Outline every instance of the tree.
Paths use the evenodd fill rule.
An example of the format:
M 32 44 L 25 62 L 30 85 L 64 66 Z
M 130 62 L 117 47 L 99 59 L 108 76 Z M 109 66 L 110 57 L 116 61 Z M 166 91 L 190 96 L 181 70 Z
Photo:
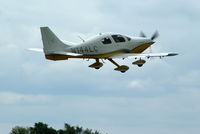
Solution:
M 29 128 L 19 127 L 21 126 L 17 126 L 13 128 L 12 129 L 10 133 L 11 134 L 29 134 Z
M 83 129 L 82 127 L 76 126 L 72 126 L 66 123 L 64 125 L 64 129 L 61 129 L 57 130 L 51 127 L 48 127 L 48 125 L 41 122 L 37 122 L 39 123 L 35 123 L 33 127 L 30 127 L 26 128 L 17 126 L 13 128 L 11 132 L 9 133 L 12 134 L 101 134 L 97 131 L 94 131 L 94 132 L 90 129 Z
M 94 134 L 91 132 L 93 131 L 87 128 L 88 129 L 84 130 L 83 134 Z
M 45 134 L 47 130 L 48 125 L 44 124 L 40 122 L 36 123 L 35 123 L 34 127 L 30 127 L 30 134 L 40 134 L 38 133 L 42 134 Z
M 83 128 L 82 127 L 78 127 L 78 125 L 75 130 L 76 130 L 76 134 L 81 134 L 83 132 Z
M 50 127 L 49 129 L 48 125 L 41 122 L 37 122 L 39 123 L 35 123 L 34 127 L 30 127 L 30 134 L 57 134 L 57 131 L 54 129 Z

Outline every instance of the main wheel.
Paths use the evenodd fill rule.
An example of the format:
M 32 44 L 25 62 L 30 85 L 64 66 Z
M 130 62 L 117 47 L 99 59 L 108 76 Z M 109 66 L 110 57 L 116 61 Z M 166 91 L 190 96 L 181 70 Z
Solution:
M 94 68 L 97 69 L 97 70 L 101 68 L 99 67 Z
M 141 64 L 139 65 L 138 66 L 138 67 L 142 67 L 144 65 Z

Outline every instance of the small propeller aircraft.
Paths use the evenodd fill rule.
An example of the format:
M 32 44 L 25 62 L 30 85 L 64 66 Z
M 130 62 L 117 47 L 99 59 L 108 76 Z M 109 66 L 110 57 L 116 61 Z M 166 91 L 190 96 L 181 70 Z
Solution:
M 94 63 L 88 66 L 95 69 L 99 69 L 104 65 L 102 64 L 105 62 L 100 62 L 100 58 L 103 61 L 103 60 L 107 60 L 114 64 L 117 67 L 113 70 L 119 71 L 123 73 L 127 71 L 129 67 L 125 65 L 120 65 L 113 60 L 119 58 L 124 59 L 129 57 L 134 59 L 135 61 L 131 63 L 140 67 L 141 67 L 146 63 L 145 59 L 148 59 L 152 57 L 160 57 L 160 58 L 168 56 L 172 56 L 179 55 L 176 53 L 142 53 L 153 44 L 155 43 L 154 41 L 159 35 L 157 31 L 153 34 L 151 38 L 147 38 L 145 34 L 141 31 L 140 37 L 135 37 L 131 38 L 123 35 L 117 34 L 100 34 L 97 36 L 85 41 L 81 38 L 83 42 L 79 44 L 75 45 L 71 43 L 67 43 L 61 40 L 47 27 L 42 27 L 40 28 L 42 37 L 43 45 L 43 49 L 33 48 L 29 48 L 29 50 L 33 51 L 44 52 L 45 56 L 46 59 L 51 60 L 57 61 L 58 60 L 67 60 L 70 58 L 95 59 L 95 63 Z

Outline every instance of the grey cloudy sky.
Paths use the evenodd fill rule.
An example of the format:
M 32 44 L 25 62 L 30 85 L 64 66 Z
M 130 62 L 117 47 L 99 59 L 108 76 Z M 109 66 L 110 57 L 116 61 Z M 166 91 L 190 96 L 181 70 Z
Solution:
M 199 54 L 200 50 L 199 39 L 200 32 L 199 28 L 200 20 L 200 2 L 197 0 L 190 0 L 186 1 L 178 0 L 171 1 L 165 0 L 100 0 L 72 0 L 74 1 L 62 0 L 57 1 L 49 0 L 5 0 L 7 1 L 0 0 L 0 61 L 1 65 L 0 78 L 0 133 L 5 134 L 9 132 L 13 126 L 19 125 L 26 126 L 31 126 L 36 122 L 41 121 L 47 123 L 51 126 L 58 128 L 62 128 L 65 122 L 72 124 L 99 130 L 104 133 L 114 134 L 131 133 L 145 134 L 148 133 L 152 134 L 156 133 L 165 134 L 179 134 L 198 133 L 200 124 L 200 84 L 199 80 L 200 72 Z M 98 71 L 86 67 L 94 61 L 72 60 L 56 62 L 45 60 L 43 54 L 28 52 L 24 49 L 31 47 L 42 47 L 41 37 L 39 27 L 48 26 L 62 39 L 74 42 L 81 42 L 76 36 L 81 35 L 86 39 L 101 32 L 115 32 L 131 36 L 137 36 L 142 29 L 149 37 L 157 29 L 160 35 L 156 43 L 152 48 L 154 52 L 166 52 L 171 51 L 180 52 L 179 56 L 171 58 L 159 59 L 152 59 L 141 68 L 131 65 L 132 59 L 122 60 L 118 60 L 119 63 L 129 65 L 130 69 L 127 73 L 123 74 L 113 71 L 114 66 L 107 61 L 103 68 Z

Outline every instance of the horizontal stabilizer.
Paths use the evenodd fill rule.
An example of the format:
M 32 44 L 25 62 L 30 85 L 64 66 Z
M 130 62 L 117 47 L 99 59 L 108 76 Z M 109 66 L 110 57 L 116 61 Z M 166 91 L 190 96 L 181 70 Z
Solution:
M 39 48 L 29 48 L 26 50 L 37 52 L 43 52 L 43 49 Z

